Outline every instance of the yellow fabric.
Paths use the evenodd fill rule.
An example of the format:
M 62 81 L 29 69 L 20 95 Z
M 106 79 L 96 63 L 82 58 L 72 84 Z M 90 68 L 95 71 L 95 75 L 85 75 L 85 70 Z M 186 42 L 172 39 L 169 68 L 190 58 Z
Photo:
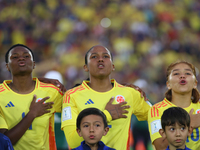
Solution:
M 110 121 L 112 121 L 112 117 L 108 111 L 107 110 L 103 110 L 103 111 L 106 116 L 108 124 Z
M 148 123 L 150 135 L 152 142 L 158 138 L 161 138 L 161 135 L 159 134 L 159 130 L 161 126 L 162 125 L 158 123 L 161 123 L 161 117 L 164 111 L 165 110 L 171 107 L 177 107 L 177 106 L 173 104 L 169 101 L 166 99 L 164 99 L 164 100 L 158 103 L 153 106 L 152 107 L 149 111 L 148 116 Z M 193 130 L 193 132 L 190 137 L 189 136 L 186 142 L 186 146 L 191 149 L 198 150 L 196 149 L 200 149 L 200 144 L 199 135 L 200 127 L 198 128 Z M 189 113 L 192 108 L 194 109 L 194 113 L 195 113 L 200 110 L 200 104 L 199 102 L 197 103 L 191 103 L 189 107 L 185 108 L 184 109 Z
M 62 122 L 61 127 L 64 131 L 69 130 L 65 134 L 68 143 L 71 148 L 78 147 L 83 139 L 80 138 L 75 131 L 76 127 L 76 119 L 80 111 L 86 108 L 93 107 L 97 108 L 103 111 L 106 105 L 112 96 L 116 97 L 112 104 L 117 104 L 117 96 L 119 100 L 123 100 L 127 101 L 127 104 L 131 106 L 127 115 L 128 118 L 123 118 L 112 121 L 108 123 L 110 130 L 106 136 L 102 137 L 102 141 L 108 146 L 114 148 L 118 150 L 127 150 L 127 143 L 129 136 L 130 123 L 132 114 L 135 114 L 138 120 L 147 120 L 148 112 L 150 106 L 141 97 L 139 92 L 132 88 L 123 86 L 119 84 L 114 80 L 110 81 L 114 83 L 114 87 L 110 91 L 106 92 L 98 92 L 93 90 L 87 85 L 86 81 L 83 81 L 82 85 L 69 90 L 65 94 L 63 100 Z M 76 144 L 73 142 L 78 141 Z
M 36 82 L 35 90 L 28 94 L 19 94 L 12 91 L 7 84 L 7 83 L 12 82 L 7 80 L 0 84 L 0 128 L 5 128 L 9 130 L 19 123 L 22 119 L 29 111 L 30 104 L 33 100 L 33 96 L 36 95 L 38 100 L 39 99 L 47 96 L 51 97 L 45 102 L 48 102 L 53 101 L 54 103 L 53 108 L 51 108 L 51 112 L 49 113 L 36 118 L 34 120 L 29 128 L 25 133 L 14 146 L 14 150 L 51 150 L 56 149 L 55 145 L 54 124 L 54 113 L 57 112 L 61 112 L 62 100 L 63 96 L 59 93 L 59 89 L 53 85 L 40 82 L 38 79 L 33 79 L 37 81 Z

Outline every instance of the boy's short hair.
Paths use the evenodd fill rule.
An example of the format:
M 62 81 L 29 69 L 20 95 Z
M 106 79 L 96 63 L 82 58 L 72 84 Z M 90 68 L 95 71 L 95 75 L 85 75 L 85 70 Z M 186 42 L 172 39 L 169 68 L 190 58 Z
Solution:
M 34 61 L 34 55 L 32 50 L 28 47 L 22 44 L 16 44 L 14 45 L 8 49 L 8 50 L 5 55 L 5 62 L 8 63 L 8 59 L 9 55 L 8 57 L 10 51 L 14 48 L 18 46 L 19 46 L 23 47 L 27 49 L 31 52 L 33 59 Z
M 107 125 L 107 120 L 105 114 L 100 110 L 96 108 L 87 108 L 83 110 L 79 113 L 79 114 L 77 118 L 77 122 L 76 123 L 77 129 L 81 130 L 80 129 L 80 125 L 83 118 L 89 115 L 97 115 L 101 117 L 102 117 L 104 125 L 104 129 L 105 128 L 109 125 Z
M 167 109 L 166 109 L 163 114 L 161 118 L 161 122 L 162 128 L 165 132 L 165 128 L 166 126 L 175 125 L 173 124 L 177 123 L 181 125 L 183 125 L 189 127 L 190 127 L 190 117 L 187 111 L 182 108 L 178 107 L 171 107 Z

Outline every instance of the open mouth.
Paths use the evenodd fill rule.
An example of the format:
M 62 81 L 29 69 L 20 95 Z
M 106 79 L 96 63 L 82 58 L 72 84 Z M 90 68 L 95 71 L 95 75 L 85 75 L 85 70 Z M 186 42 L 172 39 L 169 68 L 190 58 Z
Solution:
M 185 80 L 181 80 L 180 83 L 181 84 L 186 84 L 186 81 Z
M 25 62 L 19 62 L 19 66 L 25 66 Z
M 99 64 L 98 67 L 99 68 L 104 68 L 104 65 L 103 64 Z

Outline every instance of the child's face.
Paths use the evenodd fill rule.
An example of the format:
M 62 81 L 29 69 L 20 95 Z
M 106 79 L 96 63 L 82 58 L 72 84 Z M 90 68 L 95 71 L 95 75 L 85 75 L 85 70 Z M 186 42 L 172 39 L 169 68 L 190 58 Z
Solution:
M 168 141 L 170 147 L 180 148 L 183 149 L 185 148 L 185 142 L 187 138 L 188 135 L 189 137 L 190 133 L 189 131 L 190 131 L 187 126 L 180 125 L 177 123 L 174 124 L 176 125 L 167 126 L 165 127 L 165 131 L 164 135 L 165 135 Z
M 88 144 L 89 146 L 93 146 L 96 145 L 101 139 L 103 135 L 104 137 L 107 133 L 109 129 L 108 127 L 104 128 L 103 118 L 101 116 L 95 115 L 89 115 L 85 117 L 84 117 L 81 122 L 80 127 L 81 130 L 77 129 L 77 131 L 80 137 L 83 137 L 87 145 Z

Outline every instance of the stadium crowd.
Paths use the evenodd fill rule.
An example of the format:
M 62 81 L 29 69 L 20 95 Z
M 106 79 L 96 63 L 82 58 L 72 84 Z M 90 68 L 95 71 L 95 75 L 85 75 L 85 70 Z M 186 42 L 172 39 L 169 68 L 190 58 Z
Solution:
M 39 77 L 45 75 L 48 71 L 55 70 L 61 73 L 65 87 L 69 89 L 77 83 L 81 83 L 83 79 L 88 78 L 83 69 L 84 59 L 85 52 L 92 46 L 98 44 L 103 45 L 110 49 L 114 56 L 115 71 L 112 76 L 120 83 L 134 83 L 144 90 L 152 104 L 162 100 L 166 89 L 166 75 L 165 71 L 167 66 L 172 62 L 178 59 L 184 59 L 194 64 L 198 70 L 200 67 L 200 36 L 200 1 L 196 0 L 100 0 L 102 1 L 86 0 L 50 0 L 0 0 L 0 82 L 11 77 L 5 68 L 5 64 L 4 57 L 5 53 L 10 46 L 18 43 L 26 45 L 32 49 L 35 55 L 36 61 L 36 68 L 33 74 Z M 197 81 L 200 78 L 198 74 Z

